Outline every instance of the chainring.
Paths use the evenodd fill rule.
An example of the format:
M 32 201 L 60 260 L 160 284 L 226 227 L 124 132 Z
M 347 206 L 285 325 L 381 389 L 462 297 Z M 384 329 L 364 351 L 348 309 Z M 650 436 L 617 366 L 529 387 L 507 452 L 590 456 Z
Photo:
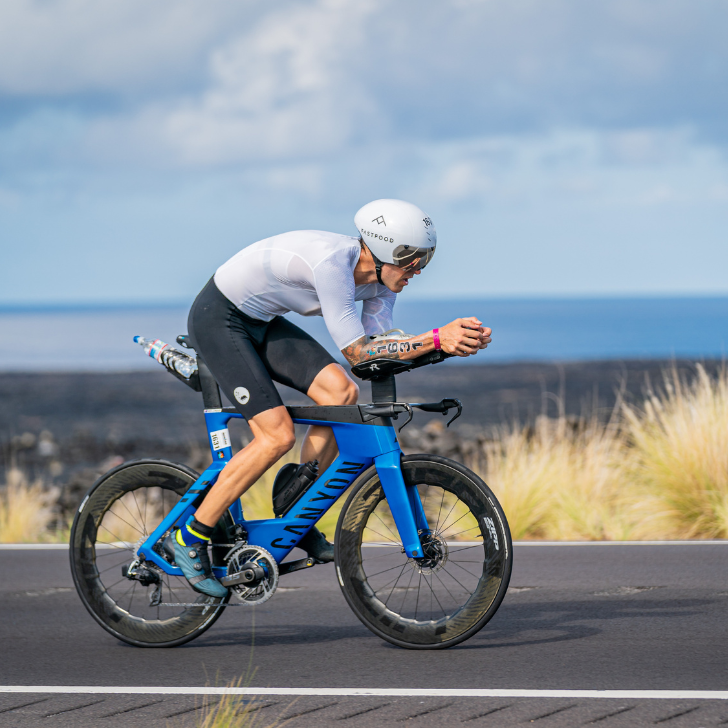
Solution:
M 241 571 L 252 562 L 262 567 L 267 576 L 259 582 L 251 585 L 235 585 L 231 587 L 237 598 L 245 604 L 251 605 L 261 604 L 272 597 L 278 586 L 279 574 L 278 564 L 270 553 L 261 547 L 243 543 L 232 548 L 225 557 L 227 564 L 227 574 L 231 575 Z

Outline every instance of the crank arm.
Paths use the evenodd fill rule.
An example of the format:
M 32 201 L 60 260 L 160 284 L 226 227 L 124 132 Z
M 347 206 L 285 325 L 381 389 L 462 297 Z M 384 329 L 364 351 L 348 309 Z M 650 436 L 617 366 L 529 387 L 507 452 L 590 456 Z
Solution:
M 284 563 L 279 565 L 279 575 L 289 574 L 300 570 L 309 568 L 321 562 L 309 557 L 309 558 L 302 559 Z
M 237 585 L 243 585 L 261 581 L 265 576 L 265 570 L 256 564 L 245 568 L 241 571 L 233 574 L 222 577 L 220 581 L 224 587 L 231 587 Z

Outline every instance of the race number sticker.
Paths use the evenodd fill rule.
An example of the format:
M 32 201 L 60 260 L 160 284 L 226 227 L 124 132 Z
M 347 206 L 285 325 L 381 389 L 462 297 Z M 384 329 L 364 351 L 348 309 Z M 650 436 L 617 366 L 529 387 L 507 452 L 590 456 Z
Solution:
M 231 446 L 229 431 L 227 428 L 219 430 L 210 433 L 211 442 L 213 451 L 217 451 Z

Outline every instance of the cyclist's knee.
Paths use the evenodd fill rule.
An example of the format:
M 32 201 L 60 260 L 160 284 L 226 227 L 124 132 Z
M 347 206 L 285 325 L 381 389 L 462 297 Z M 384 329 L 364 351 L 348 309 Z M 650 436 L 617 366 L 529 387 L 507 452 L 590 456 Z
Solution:
M 355 404 L 358 399 L 359 389 L 357 385 L 348 375 L 340 365 L 332 363 L 318 374 L 307 394 L 319 405 L 346 405 Z
M 261 413 L 249 421 L 255 438 L 269 453 L 272 458 L 278 459 L 292 449 L 296 441 L 293 423 L 285 407 L 278 407 Z
M 328 395 L 326 404 L 341 405 L 350 405 L 357 403 L 359 392 L 359 388 L 357 384 L 348 377 L 349 376 L 342 372 L 340 376 L 330 383 L 327 394 Z
M 359 394 L 359 386 L 354 381 L 347 377 L 347 381 L 342 393 L 342 400 L 341 404 L 351 405 L 352 404 L 356 404 Z

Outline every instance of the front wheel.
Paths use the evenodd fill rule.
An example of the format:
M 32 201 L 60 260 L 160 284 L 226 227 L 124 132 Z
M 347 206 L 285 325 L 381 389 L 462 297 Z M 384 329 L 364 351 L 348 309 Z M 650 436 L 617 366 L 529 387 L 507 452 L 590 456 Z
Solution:
M 373 632 L 392 644 L 411 649 L 440 649 L 456 645 L 478 632 L 495 614 L 507 590 L 512 566 L 512 543 L 506 518 L 497 500 L 486 484 L 474 473 L 456 462 L 434 455 L 410 455 L 402 458 L 402 471 L 406 485 L 417 488 L 429 529 L 419 533 L 425 558 L 411 559 L 405 553 L 375 468 L 370 468 L 358 478 L 339 518 L 335 541 L 337 575 L 345 598 L 359 619 Z
M 95 484 L 79 508 L 71 531 L 70 556 L 72 574 L 78 592 L 85 606 L 100 626 L 117 638 L 135 646 L 148 647 L 167 647 L 180 645 L 202 634 L 219 618 L 230 595 L 219 599 L 196 593 L 182 576 L 170 576 L 147 561 L 152 582 L 127 578 L 129 567 L 137 562 L 137 550 L 197 479 L 198 474 L 185 466 L 161 460 L 143 460 L 124 464 L 102 476 Z M 213 545 L 211 557 L 216 566 L 224 564 L 226 529 L 231 517 L 226 513 L 212 534 Z

